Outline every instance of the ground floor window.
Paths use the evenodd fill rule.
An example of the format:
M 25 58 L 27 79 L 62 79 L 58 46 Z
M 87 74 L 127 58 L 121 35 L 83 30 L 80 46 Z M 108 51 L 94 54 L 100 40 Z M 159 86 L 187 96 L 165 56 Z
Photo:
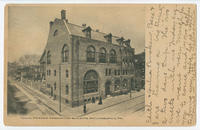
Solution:
M 123 89 L 127 89 L 128 87 L 128 80 L 126 79 L 124 79 L 122 83 L 123 87 Z
M 114 83 L 114 90 L 116 91 L 120 89 L 120 80 L 118 79 L 116 79 Z

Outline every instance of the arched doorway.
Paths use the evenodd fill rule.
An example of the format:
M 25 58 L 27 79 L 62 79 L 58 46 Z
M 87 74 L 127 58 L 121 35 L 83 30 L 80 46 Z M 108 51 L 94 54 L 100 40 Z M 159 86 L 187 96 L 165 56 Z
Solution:
M 108 95 L 110 95 L 110 91 L 111 81 L 109 79 L 105 84 L 105 93 L 106 97 Z
M 83 81 L 84 85 L 83 90 L 84 88 L 84 94 L 97 92 L 98 90 L 98 76 L 97 72 L 93 70 L 88 70 L 90 71 L 87 71 L 84 77 Z

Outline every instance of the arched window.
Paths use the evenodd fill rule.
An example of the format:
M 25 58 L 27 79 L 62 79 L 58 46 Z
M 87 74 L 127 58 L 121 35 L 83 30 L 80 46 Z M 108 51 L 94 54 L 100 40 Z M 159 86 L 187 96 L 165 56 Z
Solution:
M 97 72 L 93 70 L 90 70 L 87 72 L 86 73 L 83 80 L 84 84 L 84 89 L 83 87 L 84 91 L 84 94 L 96 92 L 98 91 L 98 76 Z
M 47 64 L 51 64 L 51 55 L 49 50 L 47 53 Z
M 110 63 L 116 63 L 117 61 L 116 51 L 113 49 L 110 51 Z
M 67 45 L 65 44 L 62 49 L 62 62 L 67 62 L 68 60 L 69 55 L 69 51 Z
M 120 80 L 118 79 L 116 79 L 114 83 L 114 90 L 116 91 L 120 89 Z
M 99 58 L 99 62 L 102 63 L 106 63 L 106 49 L 104 48 L 100 48 Z
M 123 89 L 127 89 L 128 87 L 128 80 L 126 79 L 124 79 L 122 83 Z
M 87 52 L 87 61 L 90 62 L 95 62 L 95 48 L 93 46 L 89 46 L 87 49 L 86 54 Z

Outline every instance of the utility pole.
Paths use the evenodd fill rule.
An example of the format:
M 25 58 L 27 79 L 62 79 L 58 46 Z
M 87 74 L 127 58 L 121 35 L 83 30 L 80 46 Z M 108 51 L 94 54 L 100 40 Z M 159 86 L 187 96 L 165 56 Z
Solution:
M 61 64 L 59 64 L 59 112 L 61 112 Z

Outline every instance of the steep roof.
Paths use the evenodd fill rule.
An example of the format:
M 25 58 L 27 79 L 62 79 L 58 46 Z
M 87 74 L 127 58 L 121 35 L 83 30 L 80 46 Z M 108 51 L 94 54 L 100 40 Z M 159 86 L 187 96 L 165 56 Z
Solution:
M 80 36 L 81 37 L 85 37 L 84 31 L 83 33 L 82 31 L 85 27 L 73 24 L 72 23 L 66 22 L 66 25 L 72 35 Z M 99 32 L 100 31 L 91 30 L 91 39 L 92 39 L 100 41 L 107 42 L 107 41 L 104 37 L 105 35 L 109 35 L 107 33 Z M 113 36 L 112 34 L 112 43 L 116 45 L 119 45 L 116 40 L 120 38 L 121 37 Z

